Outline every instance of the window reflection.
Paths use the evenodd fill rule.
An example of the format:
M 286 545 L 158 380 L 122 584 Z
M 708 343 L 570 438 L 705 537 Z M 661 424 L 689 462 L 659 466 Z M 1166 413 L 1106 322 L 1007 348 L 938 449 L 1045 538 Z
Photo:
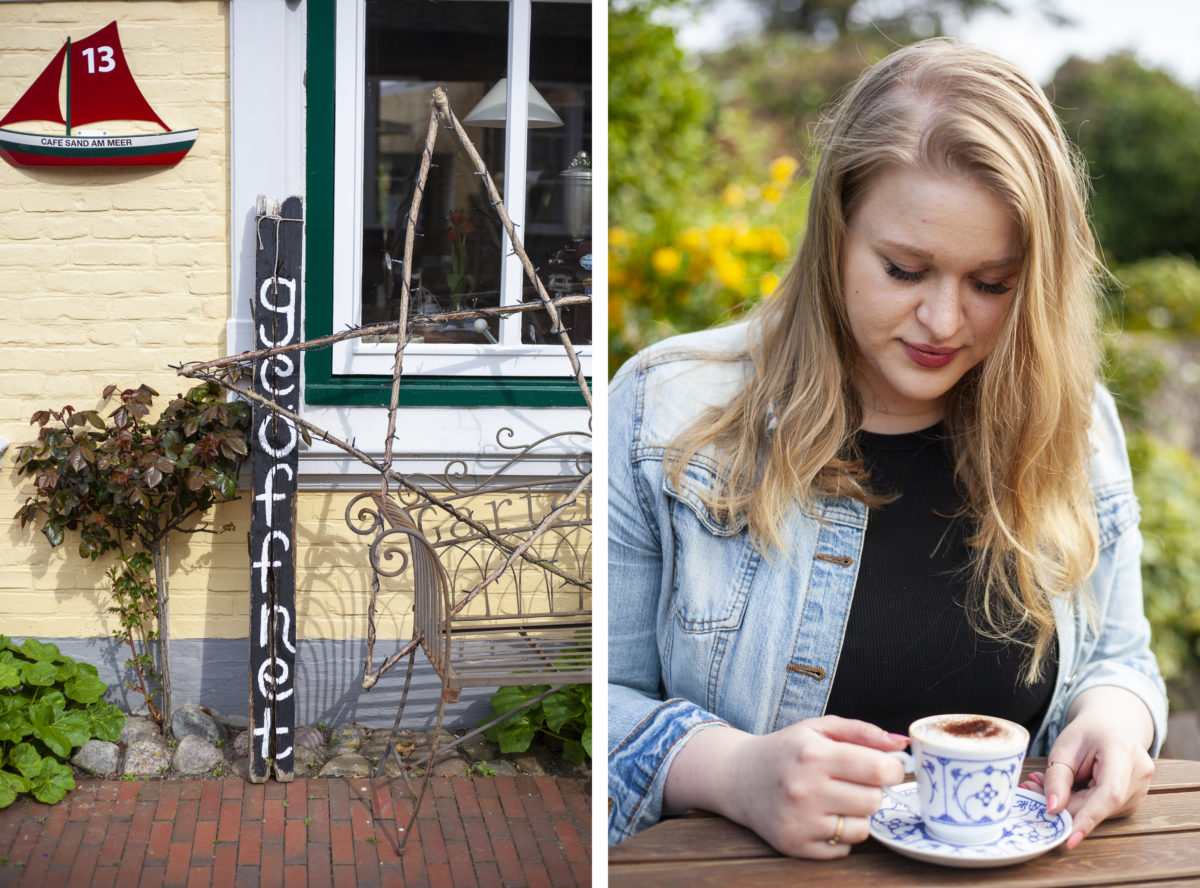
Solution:
M 368 1 L 363 187 L 362 323 L 394 319 L 398 310 L 406 220 L 411 204 L 429 120 L 431 89 L 441 85 L 461 121 L 506 72 L 508 8 L 504 2 L 402 2 Z M 590 12 L 587 4 L 535 3 L 529 60 L 532 82 L 563 122 L 563 126 L 528 130 L 527 210 L 518 230 L 529 255 L 552 295 L 590 292 L 590 226 L 568 225 L 568 190 L 579 192 L 581 156 L 590 155 Z M 421 323 L 420 316 L 466 308 L 495 307 L 501 303 L 502 227 L 480 178 L 452 133 L 440 128 L 416 226 L 411 279 L 414 342 L 483 344 L 504 342 L 504 332 L 496 319 Z M 465 126 L 500 191 L 504 194 L 505 127 Z M 529 312 L 520 325 L 522 343 L 557 343 L 542 312 Z M 566 310 L 564 320 L 577 344 L 590 343 L 590 310 Z M 506 296 L 507 302 L 538 298 L 527 281 L 523 293 Z

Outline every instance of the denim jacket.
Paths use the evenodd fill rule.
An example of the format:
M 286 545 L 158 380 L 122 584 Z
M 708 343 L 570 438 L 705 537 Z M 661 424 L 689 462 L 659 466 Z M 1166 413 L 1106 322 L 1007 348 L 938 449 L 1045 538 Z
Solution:
M 791 553 L 765 556 L 755 549 L 743 523 L 732 527 L 708 512 L 699 493 L 715 484 L 717 461 L 703 450 L 688 463 L 682 485 L 675 487 L 663 472 L 664 451 L 674 436 L 710 406 L 728 403 L 749 378 L 749 360 L 703 361 L 700 352 L 743 352 L 748 328 L 744 324 L 672 338 L 639 354 L 621 369 L 610 386 L 609 529 L 609 841 L 617 843 L 660 819 L 666 775 L 675 754 L 695 732 L 722 723 L 760 735 L 824 713 L 852 600 L 867 517 L 866 506 L 849 498 L 825 500 L 816 516 L 796 506 L 785 516 L 782 537 L 795 543 Z M 1101 635 L 1091 631 L 1085 610 L 1074 602 L 1055 599 L 1059 664 L 1053 695 L 1043 722 L 1030 744 L 1029 755 L 1044 755 L 1065 724 L 1072 701 L 1089 687 L 1113 685 L 1128 689 L 1145 701 L 1155 723 L 1152 755 L 1157 755 L 1166 727 L 1166 691 L 1149 647 L 1150 631 L 1142 606 L 1138 512 L 1123 436 L 1111 396 L 1098 385 L 1093 415 L 1091 481 L 1098 515 L 1101 551 L 1088 591 L 1096 605 Z

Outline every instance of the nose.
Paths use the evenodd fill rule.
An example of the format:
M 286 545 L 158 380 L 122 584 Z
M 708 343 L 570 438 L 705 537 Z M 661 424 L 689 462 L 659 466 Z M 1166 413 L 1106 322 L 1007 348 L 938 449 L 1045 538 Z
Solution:
M 934 281 L 926 288 L 916 312 L 917 319 L 929 332 L 934 345 L 950 340 L 963 324 L 963 300 L 961 296 L 959 282 L 948 279 Z

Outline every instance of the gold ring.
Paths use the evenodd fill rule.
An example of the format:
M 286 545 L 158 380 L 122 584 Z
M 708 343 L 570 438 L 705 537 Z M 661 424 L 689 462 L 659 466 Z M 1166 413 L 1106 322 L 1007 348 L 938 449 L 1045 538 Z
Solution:
M 1073 782 L 1076 778 L 1076 770 L 1072 766 L 1065 762 L 1061 761 L 1050 761 L 1046 767 L 1047 771 L 1051 766 L 1058 765 L 1062 765 L 1066 767 L 1071 770 L 1072 774 Z
M 844 824 L 844 815 L 838 815 L 838 817 L 835 831 L 833 836 L 826 840 L 827 844 L 834 846 L 838 845 L 840 843 L 842 836 Z

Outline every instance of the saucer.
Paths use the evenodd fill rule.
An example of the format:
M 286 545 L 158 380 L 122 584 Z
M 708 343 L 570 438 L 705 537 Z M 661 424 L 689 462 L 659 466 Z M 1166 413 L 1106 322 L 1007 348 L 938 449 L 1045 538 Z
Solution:
M 882 807 L 869 819 L 870 834 L 878 841 L 900 854 L 924 861 L 947 866 L 970 868 L 990 867 L 1015 864 L 1038 856 L 1063 843 L 1071 833 L 1072 821 L 1070 814 L 1065 810 L 1055 817 L 1047 817 L 1044 796 L 1017 787 L 1012 804 L 1012 813 L 1006 822 L 1002 835 L 993 842 L 975 845 L 957 845 L 941 841 L 928 835 L 919 817 L 885 795 Z M 893 787 L 899 793 L 916 795 L 916 782 Z

